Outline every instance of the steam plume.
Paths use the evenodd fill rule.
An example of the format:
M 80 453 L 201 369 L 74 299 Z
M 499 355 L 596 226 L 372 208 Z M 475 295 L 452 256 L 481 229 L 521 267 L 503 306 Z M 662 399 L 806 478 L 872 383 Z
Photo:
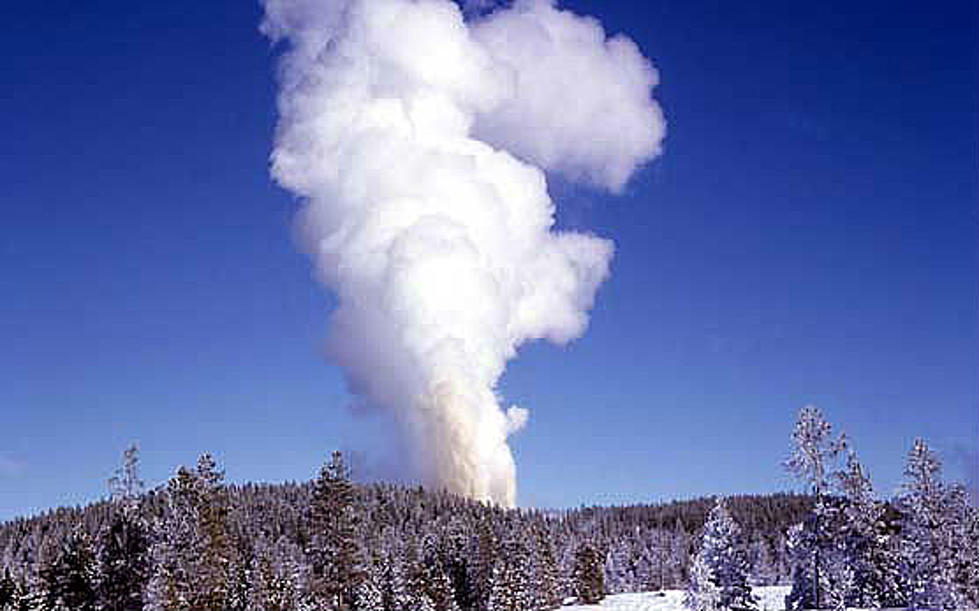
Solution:
M 658 154 L 666 125 L 651 93 L 658 76 L 633 43 L 622 36 L 607 38 L 598 21 L 577 16 L 545 1 L 523 1 L 469 23 L 450 0 L 264 0 L 263 33 L 287 44 L 280 66 L 279 121 L 272 161 L 273 178 L 303 201 L 299 222 L 304 245 L 313 259 L 320 280 L 336 294 L 339 303 L 332 317 L 329 351 L 344 369 L 351 389 L 369 404 L 391 411 L 416 451 L 415 466 L 425 481 L 477 499 L 512 505 L 516 497 L 515 468 L 506 437 L 523 426 L 529 413 L 518 407 L 502 410 L 494 387 L 521 343 L 542 338 L 561 344 L 582 335 L 597 287 L 607 277 L 614 244 L 594 236 L 553 230 L 555 208 L 547 193 L 544 170 L 553 170 L 617 193 L 639 165 Z

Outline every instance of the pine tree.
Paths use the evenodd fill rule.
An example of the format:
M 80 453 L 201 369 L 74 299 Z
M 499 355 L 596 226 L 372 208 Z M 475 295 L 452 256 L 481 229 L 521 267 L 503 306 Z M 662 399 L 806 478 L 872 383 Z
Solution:
M 110 522 L 99 532 L 98 559 L 99 576 L 98 591 L 100 609 L 108 611 L 127 611 L 143 608 L 143 592 L 148 576 L 148 530 L 139 509 L 139 496 L 142 490 L 142 483 L 138 475 L 138 448 L 134 445 L 125 451 L 123 465 L 109 484 L 113 499 Z
M 561 604 L 559 577 L 559 571 L 554 546 L 548 531 L 544 526 L 540 525 L 534 529 L 536 548 L 535 595 L 533 603 L 533 608 L 539 611 L 545 611 L 558 608 Z
M 813 594 L 812 608 L 821 608 L 820 595 L 822 588 L 823 577 L 820 573 L 823 548 L 830 544 L 822 522 L 827 509 L 824 504 L 824 492 L 828 486 L 833 462 L 846 447 L 845 434 L 834 440 L 832 426 L 825 418 L 816 406 L 806 406 L 800 412 L 792 436 L 794 447 L 793 453 L 784 465 L 787 470 L 797 477 L 804 480 L 811 485 L 816 502 L 812 518 L 812 537 L 809 546 L 797 548 L 797 554 L 804 548 L 812 552 L 812 574 L 810 584 L 793 583 L 793 598 L 800 601 L 802 596 L 795 596 L 799 591 L 808 590 Z M 807 570 L 800 567 L 795 572 L 796 576 L 807 574 Z M 799 561 L 807 560 L 797 555 Z
M 909 453 L 904 473 L 906 479 L 900 501 L 905 516 L 902 526 L 904 534 L 902 555 L 904 574 L 908 587 L 907 600 L 910 609 L 952 609 L 961 606 L 964 601 L 955 582 L 954 565 L 950 556 L 951 530 L 957 520 L 947 512 L 947 491 L 940 477 L 941 463 L 923 440 L 917 439 Z
M 747 551 L 741 536 L 741 530 L 728 511 L 723 500 L 718 498 L 704 527 L 700 549 L 695 559 L 695 564 L 704 565 L 698 569 L 699 573 L 696 579 L 691 579 L 689 600 L 701 604 L 706 604 L 715 600 L 719 608 L 730 609 L 748 609 L 756 606 L 747 581 L 749 570 Z
M 979 608 L 979 507 L 972 507 L 966 520 L 965 535 L 965 542 L 962 549 L 962 561 L 959 567 L 959 579 L 963 592 L 972 608 Z
M 594 544 L 589 542 L 579 546 L 575 554 L 574 580 L 576 594 L 580 602 L 587 604 L 595 604 L 601 601 L 605 595 L 604 572 L 604 564 L 602 560 L 602 556 Z
M 474 573 L 476 608 L 484 610 L 488 607 L 493 581 L 493 577 L 499 554 L 499 546 L 490 520 L 485 517 L 479 521 L 477 528 L 477 555 L 474 568 Z
M 690 580 L 685 597 L 685 605 L 694 611 L 715 611 L 721 607 L 721 589 L 715 582 L 712 569 L 706 556 L 696 555 L 693 561 L 690 572 Z
M 358 587 L 356 591 L 355 601 L 353 607 L 357 611 L 389 611 L 384 606 L 383 596 L 378 581 L 373 572 L 368 571 Z
M 138 511 L 126 506 L 113 508 L 111 521 L 102 531 L 99 538 L 98 563 L 100 576 L 98 586 L 100 607 L 108 611 L 128 611 L 132 609 L 141 609 L 143 605 L 143 592 L 147 579 L 149 569 L 147 556 L 148 544 L 146 527 Z
M 504 543 L 495 565 L 491 580 L 490 594 L 487 606 L 488 611 L 527 611 L 532 608 L 533 603 L 529 578 L 530 563 L 527 548 L 513 533 Z
M 200 531 L 205 540 L 202 562 L 198 568 L 199 584 L 195 598 L 202 607 L 209 609 L 230 609 L 231 574 L 234 565 L 233 550 L 229 537 L 228 526 L 228 507 L 223 483 L 224 475 L 210 454 L 206 453 L 199 458 L 197 466 L 197 482 L 200 489 L 198 513 Z
M 95 583 L 96 578 L 95 559 L 90 539 L 79 525 L 71 533 L 63 544 L 53 563 L 42 568 L 41 575 L 44 586 L 47 611 L 95 611 L 97 602 Z
M 235 561 L 227 524 L 228 508 L 222 473 L 210 455 L 205 453 L 200 457 L 195 472 L 182 466 L 168 483 L 166 508 L 163 518 L 157 527 L 156 541 L 151 553 L 155 567 L 147 589 L 149 609 L 167 611 L 195 609 L 231 609 L 230 587 Z
M 392 553 L 384 563 L 381 576 L 381 594 L 382 606 L 385 611 L 410 611 L 410 598 L 407 588 L 404 565 L 400 557 Z
M 313 534 L 310 552 L 312 562 L 314 589 L 321 598 L 341 611 L 348 611 L 363 576 L 355 528 L 355 496 L 348 469 L 340 452 L 335 450 L 330 462 L 324 465 L 314 486 L 311 510 L 311 526 Z
M 884 506 L 875 500 L 872 485 L 853 451 L 848 454 L 845 470 L 836 473 L 836 486 L 841 498 L 830 527 L 832 539 L 837 543 L 832 551 L 831 565 L 827 571 L 827 579 L 835 607 L 850 607 L 869 608 L 902 606 L 900 575 L 899 566 L 891 552 L 890 540 L 884 520 Z
M 297 559 L 299 553 L 295 546 L 284 537 L 273 543 L 263 536 L 257 543 L 255 553 L 255 564 L 249 592 L 250 602 L 249 611 L 293 611 L 303 607 L 303 571 Z
M 0 577 L 0 610 L 13 609 L 17 601 L 18 595 L 18 585 L 11 575 L 9 568 L 5 568 L 2 577 Z

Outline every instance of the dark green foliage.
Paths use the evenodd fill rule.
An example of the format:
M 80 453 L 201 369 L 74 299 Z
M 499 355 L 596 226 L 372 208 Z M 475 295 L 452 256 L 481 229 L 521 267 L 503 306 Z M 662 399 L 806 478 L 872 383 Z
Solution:
M 604 567 L 601 552 L 591 543 L 587 542 L 580 545 L 575 553 L 574 581 L 575 585 L 575 593 L 581 603 L 588 604 L 596 604 L 605 596 Z
M 47 609 L 54 611 L 95 611 L 97 600 L 95 585 L 95 559 L 89 536 L 80 528 L 75 528 L 62 545 L 53 561 L 41 569 L 41 577 Z
M 65 508 L 0 525 L 0 602 L 2 611 L 38 610 L 49 603 L 80 609 L 136 609 L 141 601 L 147 610 L 344 609 L 355 611 L 482 611 L 497 609 L 540 611 L 556 608 L 564 597 L 578 595 L 583 602 L 600 600 L 607 593 L 685 586 L 698 537 L 712 502 L 702 499 L 664 504 L 549 512 L 501 509 L 441 492 L 381 484 L 353 485 L 341 455 L 336 454 L 313 483 L 228 486 L 213 460 L 205 454 L 194 469 L 181 468 L 166 486 L 141 495 L 114 492 L 113 500 L 83 508 Z M 884 596 L 899 569 L 899 544 L 909 537 L 908 508 L 859 499 L 866 496 L 854 474 L 848 496 L 824 496 L 822 523 L 833 532 L 839 554 L 827 554 L 823 574 L 826 596 L 843 591 L 841 601 L 897 601 Z M 787 543 L 789 525 L 804 522 L 814 506 L 809 496 L 783 495 L 730 497 L 727 508 L 742 527 L 753 582 L 771 583 L 787 576 L 791 560 Z M 949 490 L 940 503 L 954 505 L 956 550 L 945 553 L 953 580 L 965 600 L 974 601 L 979 580 L 976 576 L 979 517 Z M 856 558 L 856 587 L 840 590 L 832 587 L 840 559 Z M 114 490 L 138 489 L 135 471 L 123 469 Z M 805 545 L 806 526 L 793 535 Z M 811 555 L 795 568 L 812 568 Z
M 102 609 L 109 611 L 129 611 L 133 609 L 141 609 L 143 605 L 142 595 L 148 578 L 148 544 L 146 528 L 138 512 L 138 507 L 130 505 L 122 505 L 115 510 L 107 527 L 102 530 L 99 541 L 99 569 L 100 575 L 98 591 Z
M 356 496 L 349 471 L 340 452 L 336 450 L 332 455 L 330 462 L 324 465 L 313 487 L 310 516 L 312 537 L 309 551 L 313 574 L 313 588 L 322 600 L 342 611 L 349 609 L 359 585 L 364 577 L 357 538 Z
M 19 592 L 17 583 L 12 576 L 9 568 L 5 568 L 0 579 L 0 609 L 5 610 L 13 607 L 18 597 Z

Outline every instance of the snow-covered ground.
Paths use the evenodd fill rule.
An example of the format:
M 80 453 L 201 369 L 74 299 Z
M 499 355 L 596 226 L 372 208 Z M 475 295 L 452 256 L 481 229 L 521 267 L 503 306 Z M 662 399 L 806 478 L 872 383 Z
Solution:
M 562 607 L 562 611 L 688 611 L 683 603 L 684 592 L 680 590 L 667 590 L 661 593 L 653 592 L 618 594 L 608 596 L 598 605 L 586 605 Z M 754 587 L 753 594 L 758 598 L 758 611 L 781 611 L 784 607 L 784 599 L 790 590 L 789 586 Z

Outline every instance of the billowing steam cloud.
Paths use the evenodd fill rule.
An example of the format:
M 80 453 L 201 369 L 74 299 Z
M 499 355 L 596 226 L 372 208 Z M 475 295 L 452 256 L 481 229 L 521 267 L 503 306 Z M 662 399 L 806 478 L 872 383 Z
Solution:
M 544 169 L 619 192 L 637 166 L 658 154 L 665 127 L 660 110 L 650 96 L 658 75 L 631 41 L 621 36 L 607 38 L 599 23 L 561 10 L 546 0 L 520 2 L 469 23 L 450 0 L 265 0 L 264 33 L 288 44 L 281 61 L 278 130 L 271 168 L 275 179 L 304 203 L 298 224 L 320 278 L 338 297 L 329 343 L 332 358 L 344 368 L 352 390 L 368 404 L 390 410 L 417 451 L 413 461 L 425 481 L 474 498 L 512 505 L 516 497 L 515 468 L 506 437 L 526 424 L 528 412 L 515 406 L 503 411 L 494 390 L 506 364 L 523 342 L 543 338 L 562 344 L 582 335 L 597 287 L 607 276 L 614 245 L 594 236 L 553 230 L 555 208 L 547 193 Z

